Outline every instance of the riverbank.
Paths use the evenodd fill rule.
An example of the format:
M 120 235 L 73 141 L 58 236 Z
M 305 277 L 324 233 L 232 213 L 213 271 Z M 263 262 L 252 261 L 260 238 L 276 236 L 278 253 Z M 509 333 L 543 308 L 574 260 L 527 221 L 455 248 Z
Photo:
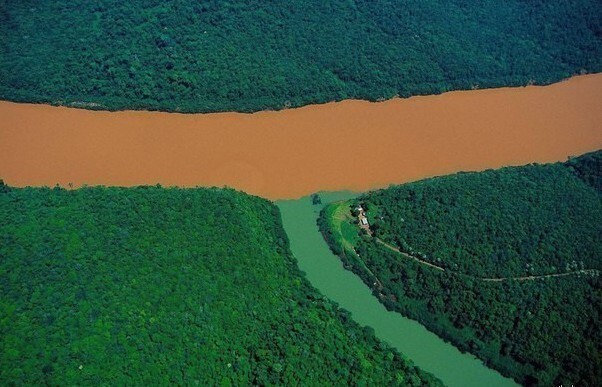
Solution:
M 440 95 L 395 99 L 379 103 L 352 100 L 274 112 L 261 112 L 253 114 L 227 113 L 189 115 L 157 112 L 104 112 L 40 105 L 0 102 L 0 177 L 12 186 L 97 185 L 129 186 L 159 183 L 168 186 L 228 186 L 272 199 L 296 198 L 316 191 L 348 189 L 360 191 L 463 170 L 476 170 L 535 162 L 552 162 L 602 147 L 602 112 L 599 108 L 602 97 L 602 73 L 573 78 L 553 85 L 452 92 Z
M 387 311 L 360 278 L 343 267 L 339 258 L 333 255 L 319 232 L 316 221 L 322 206 L 334 201 L 353 198 L 355 194 L 348 192 L 320 194 L 323 205 L 313 205 L 309 197 L 294 200 L 280 201 L 276 203 L 280 209 L 284 227 L 290 241 L 290 246 L 301 270 L 305 272 L 308 279 L 320 292 L 349 311 L 356 322 L 372 327 L 377 337 L 387 342 L 414 361 L 417 366 L 433 374 L 449 386 L 515 386 L 513 381 L 486 367 L 482 362 L 471 355 L 463 353 L 416 322 L 393 312 Z
M 601 379 L 595 359 L 599 341 L 593 333 L 600 324 L 597 312 L 600 300 L 596 295 L 600 287 L 600 245 L 597 241 L 601 231 L 600 173 L 602 162 L 602 151 L 576 157 L 565 163 L 526 166 L 440 177 L 366 193 L 355 200 L 334 203 L 323 210 L 318 223 L 325 239 L 347 268 L 357 274 L 387 308 L 414 319 L 463 350 L 475 354 L 493 368 L 525 385 L 559 385 L 579 381 L 591 386 Z M 370 232 L 359 231 L 357 213 L 367 212 L 371 227 Z

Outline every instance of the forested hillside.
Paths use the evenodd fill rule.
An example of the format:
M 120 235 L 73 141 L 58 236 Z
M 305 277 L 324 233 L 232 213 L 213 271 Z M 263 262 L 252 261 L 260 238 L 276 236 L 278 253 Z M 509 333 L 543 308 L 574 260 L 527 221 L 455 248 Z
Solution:
M 349 98 L 375 99 L 438 93 L 451 90 L 553 82 L 575 74 L 602 71 L 602 2 L 595 0 L 550 1 L 380 0 L 333 1 L 311 0 L 277 1 L 215 0 L 196 2 L 181 0 L 102 1 L 64 0 L 46 1 L 0 0 L 0 98 L 25 102 L 41 102 L 98 109 L 154 109 L 183 112 L 248 111 L 282 108 Z
M 437 380 L 412 366 L 407 360 L 351 321 L 350 316 L 315 291 L 301 274 L 289 250 L 277 208 L 267 201 L 230 190 L 212 189 L 163 189 L 159 187 L 61 189 L 12 189 L 0 183 L 0 385 L 277 385 L 351 385 L 358 384 L 439 385 Z
M 455 175 L 417 182 L 371 193 L 366 203 L 378 214 L 372 225 L 379 238 L 400 247 L 403 251 L 417 253 L 425 260 L 457 272 L 485 277 L 500 277 L 545 274 L 585 268 L 602 269 L 602 244 L 599 239 L 602 232 L 602 210 L 600 193 L 585 184 L 563 165 L 550 164 Z M 602 163 L 598 163 L 597 176 L 602 169 Z
M 602 381 L 602 360 L 599 349 L 602 345 L 602 285 L 600 274 L 602 267 L 602 194 L 599 183 L 602 170 L 602 150 L 560 163 L 506 168 L 475 173 L 465 173 L 430 179 L 367 193 L 353 202 L 341 203 L 324 210 L 319 225 L 328 242 L 349 268 L 358 273 L 387 307 L 418 320 L 430 329 L 483 359 L 493 367 L 527 385 L 599 385 Z M 350 211 L 361 204 L 368 211 L 371 233 L 359 233 L 358 225 L 352 232 L 353 218 Z M 343 222 L 335 216 L 342 206 L 349 219 Z

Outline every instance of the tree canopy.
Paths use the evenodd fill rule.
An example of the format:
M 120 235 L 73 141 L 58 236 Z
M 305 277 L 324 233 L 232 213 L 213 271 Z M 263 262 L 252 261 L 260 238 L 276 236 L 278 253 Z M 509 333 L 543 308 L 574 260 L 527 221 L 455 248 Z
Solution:
M 197 2 L 181 0 L 102 1 L 64 0 L 37 2 L 17 0 L 0 0 L 0 98 L 25 102 L 40 102 L 96 109 L 141 109 L 192 112 L 231 111 L 252 111 L 283 108 L 350 98 L 374 100 L 444 92 L 449 90 L 550 83 L 582 72 L 599 72 L 602 68 L 602 4 L 595 0 L 550 1 L 382 0 L 304 0 L 284 1 L 212 0 Z
M 409 360 L 375 338 L 371 330 L 354 324 L 349 314 L 314 290 L 299 270 L 289 248 L 277 207 L 267 201 L 231 190 L 213 189 L 167 189 L 158 187 L 58 189 L 38 188 L 14 189 L 0 183 L 0 381 L 1 385 L 234 385 L 261 384 L 346 385 L 374 383 L 380 385 L 441 385 L 435 378 L 414 367 Z
M 602 360 L 599 349 L 602 345 L 602 284 L 601 280 L 602 194 L 600 179 L 602 168 L 602 150 L 560 163 L 506 168 L 475 173 L 463 173 L 424 180 L 367 193 L 353 201 L 331 205 L 322 212 L 319 224 L 327 241 L 348 267 L 361 276 L 387 307 L 419 321 L 436 333 L 480 357 L 488 364 L 525 385 L 599 385 L 602 381 Z M 350 212 L 359 205 L 367 210 L 372 235 L 361 233 Z M 349 219 L 343 223 L 333 215 L 344 207 Z

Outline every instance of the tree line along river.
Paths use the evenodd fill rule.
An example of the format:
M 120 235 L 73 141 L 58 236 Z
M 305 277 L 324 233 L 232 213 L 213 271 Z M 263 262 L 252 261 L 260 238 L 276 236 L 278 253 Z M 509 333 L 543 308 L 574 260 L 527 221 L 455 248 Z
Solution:
M 295 198 L 315 192 L 348 189 L 359 191 L 465 170 L 479 170 L 507 165 L 558 161 L 602 147 L 602 108 L 602 73 L 577 77 L 553 85 L 452 92 L 439 95 L 396 99 L 378 103 L 352 100 L 274 112 L 193 114 L 135 111 L 109 112 L 40 105 L 0 102 L 0 176 L 11 186 L 40 185 L 112 185 L 127 186 L 158 183 L 169 186 L 228 186 L 271 199 Z
M 168 186 L 230 186 L 277 201 L 293 252 L 312 284 L 324 294 L 351 312 L 356 322 L 373 327 L 376 334 L 450 386 L 503 386 L 515 384 L 470 355 L 462 353 L 417 323 L 385 309 L 358 277 L 343 268 L 338 258 L 331 253 L 315 225 L 319 207 L 312 205 L 308 197 L 290 200 L 316 191 L 365 190 L 463 170 L 480 170 L 514 164 L 556 161 L 602 147 L 602 108 L 602 73 L 574 78 L 551 86 L 449 92 L 442 95 L 396 99 L 384 102 L 346 101 L 277 112 L 196 114 L 192 115 L 141 111 L 106 112 L 40 105 L 0 102 L 0 177 L 11 186 L 54 186 L 109 185 L 128 186 L 159 183 Z M 349 191 L 321 195 L 324 202 L 353 197 Z
M 350 271 L 346 270 L 337 256 L 333 255 L 319 231 L 316 222 L 321 206 L 314 205 L 308 196 L 293 200 L 285 200 L 276 202 L 281 211 L 284 227 L 289 237 L 291 249 L 298 261 L 300 269 L 305 272 L 308 279 L 322 293 L 350 312 L 354 320 L 361 324 L 372 327 L 378 337 L 396 348 L 402 353 L 412 359 L 416 365 L 436 376 L 450 387 L 512 386 L 516 383 L 484 365 L 480 360 L 469 354 L 463 354 L 456 348 L 425 328 L 417 322 L 394 312 L 387 311 L 360 278 Z M 353 198 L 355 194 L 346 191 L 319 194 L 324 205 L 333 201 Z

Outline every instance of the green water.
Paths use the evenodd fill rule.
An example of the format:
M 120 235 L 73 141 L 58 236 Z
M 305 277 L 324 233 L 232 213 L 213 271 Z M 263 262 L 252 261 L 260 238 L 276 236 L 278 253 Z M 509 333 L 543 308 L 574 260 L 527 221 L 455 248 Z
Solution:
M 310 282 L 325 295 L 352 313 L 353 319 L 360 324 L 372 327 L 379 338 L 393 346 L 412 360 L 416 365 L 438 377 L 447 385 L 451 387 L 488 386 L 516 386 L 515 382 L 502 376 L 497 372 L 487 367 L 479 360 L 471 355 L 462 353 L 456 348 L 429 331 L 418 323 L 393 312 L 389 312 L 371 293 L 370 289 L 353 273 L 344 269 L 339 258 L 332 254 L 319 232 L 316 222 L 321 206 L 313 206 L 309 197 L 299 199 L 275 202 L 281 210 L 284 227 L 290 240 L 291 249 Z M 352 198 L 355 194 L 348 192 L 320 193 L 323 204 L 333 201 Z

